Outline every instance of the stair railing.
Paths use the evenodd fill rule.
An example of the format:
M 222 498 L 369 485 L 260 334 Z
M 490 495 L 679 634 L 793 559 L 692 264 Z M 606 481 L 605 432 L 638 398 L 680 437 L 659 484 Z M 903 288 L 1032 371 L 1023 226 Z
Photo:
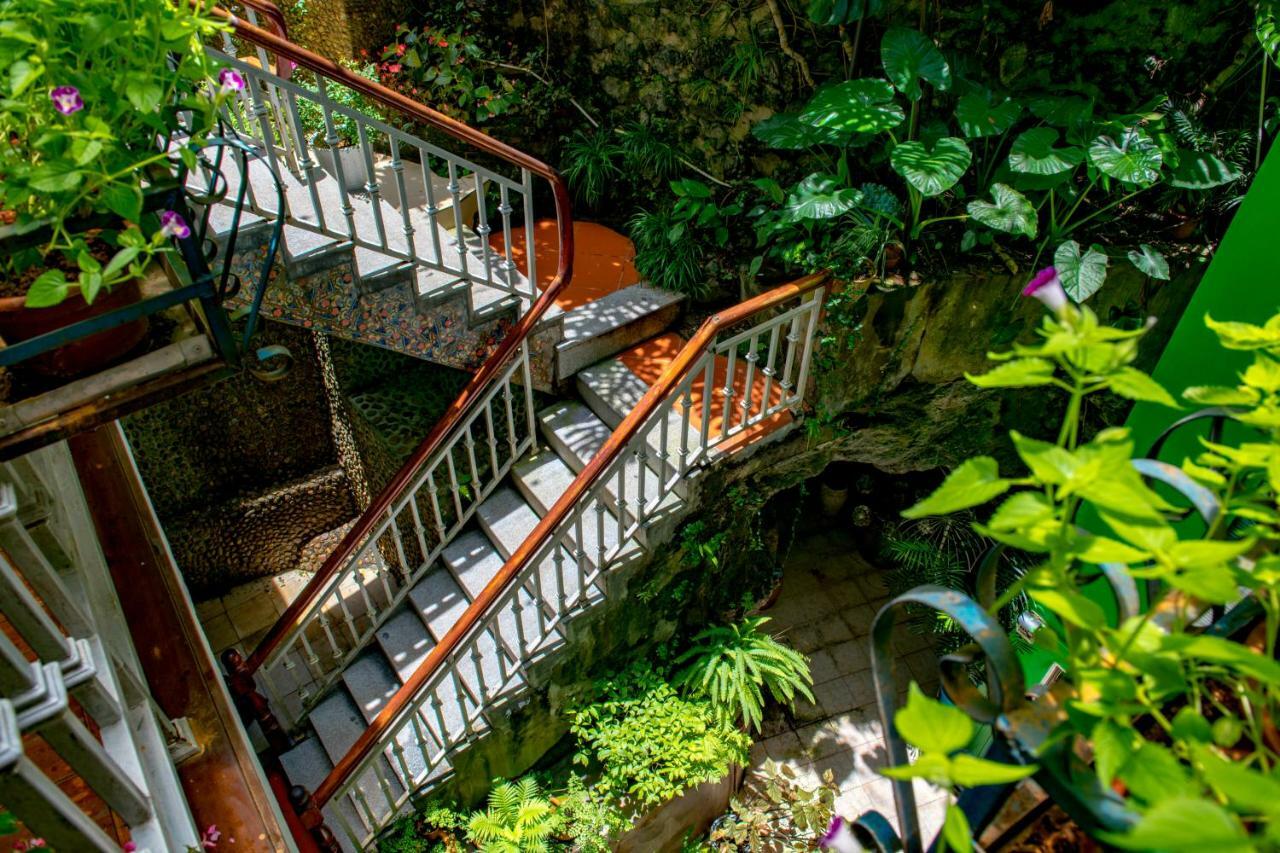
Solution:
M 247 85 L 236 93 L 224 116 L 236 133 L 264 150 L 268 167 L 279 175 L 284 168 L 294 175 L 282 210 L 272 196 L 249 192 L 249 208 L 265 218 L 287 217 L 289 225 L 401 260 L 401 269 L 429 268 L 463 281 L 491 286 L 520 299 L 523 312 L 538 298 L 534 224 L 534 177 L 550 178 L 551 170 L 538 160 L 353 71 L 222 10 L 215 10 L 232 23 L 220 49 L 208 48 L 217 59 L 240 73 Z M 440 133 L 512 167 L 508 174 L 475 162 L 410 133 L 404 127 L 421 126 Z M 528 274 L 520 274 L 513 256 L 513 216 L 523 216 Z M 344 87 L 367 105 L 368 113 L 334 97 Z M 503 249 L 495 251 L 488 238 L 496 226 L 503 234 Z M 474 236 L 466 235 L 473 206 L 477 221 Z M 308 123 L 324 127 L 308 139 Z M 266 9 L 265 0 L 255 0 L 250 10 Z
M 418 789 L 448 771 L 450 757 L 477 735 L 483 720 L 530 659 L 554 646 L 567 619 L 591 599 L 609 595 L 609 571 L 625 563 L 638 530 L 667 513 L 673 491 L 693 469 L 730 454 L 771 419 L 789 417 L 803 403 L 827 278 L 817 274 L 777 288 L 708 318 L 546 515 L 310 796 L 297 792 L 318 843 L 333 844 L 327 817 L 356 849 L 363 849 L 408 807 Z
M 263 57 L 261 67 L 229 59 L 251 82 L 241 94 L 250 100 L 264 138 L 278 142 L 265 119 L 270 110 L 264 92 L 280 94 L 292 127 L 297 131 L 297 97 L 317 97 L 331 131 L 333 114 L 341 112 L 359 121 L 367 161 L 371 127 L 389 138 L 394 176 L 404 199 L 403 162 L 396 145 L 413 137 L 332 103 L 323 96 L 327 82 L 350 86 L 385 111 L 429 127 L 520 169 L 521 180 L 514 183 L 417 139 L 425 169 L 427 153 L 445 159 L 453 184 L 461 167 L 470 169 L 480 195 L 491 182 L 499 186 L 508 262 L 511 247 L 509 192 L 520 190 L 523 200 L 531 289 L 534 285 L 532 188 L 535 175 L 550 183 L 558 224 L 558 264 L 554 277 L 541 294 L 524 293 L 532 303 L 401 468 L 365 510 L 294 601 L 246 659 L 233 650 L 223 656 L 240 709 L 257 720 L 275 748 L 284 748 L 290 742 L 285 730 L 300 724 L 308 710 L 438 558 L 441 551 L 534 440 L 533 380 L 528 337 L 570 280 L 573 246 L 569 195 L 564 181 L 549 165 L 223 11 L 235 39 L 261 47 L 275 58 L 315 77 L 318 89 L 308 90 L 261 70 L 272 65 Z M 388 232 L 378 219 L 379 242 L 370 244 L 352 230 L 352 242 L 385 251 Z M 439 247 L 448 235 L 431 212 L 431 245 Z M 285 216 L 289 224 L 306 227 L 286 206 L 272 215 Z M 274 144 L 264 146 L 273 171 L 280 167 Z M 412 250 L 412 225 L 406 218 L 404 236 Z M 409 250 L 406 261 L 428 263 Z M 376 200 L 377 185 L 366 187 Z M 308 182 L 314 173 L 304 165 Z M 310 162 L 304 146 L 301 159 Z

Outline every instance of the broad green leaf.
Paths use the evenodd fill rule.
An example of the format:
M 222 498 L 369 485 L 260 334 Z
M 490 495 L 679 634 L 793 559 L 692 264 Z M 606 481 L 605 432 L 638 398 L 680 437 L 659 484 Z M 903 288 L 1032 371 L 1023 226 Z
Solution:
M 1254 31 L 1265 54 L 1280 67 L 1280 3 L 1275 0 L 1258 0 Z
M 1119 770 L 1131 757 L 1135 734 L 1132 730 L 1113 721 L 1104 719 L 1098 722 L 1093 729 L 1091 740 L 1094 752 L 1094 766 L 1099 779 L 1103 784 L 1109 786 Z
M 25 60 L 19 60 L 11 65 L 9 69 L 9 88 L 11 96 L 17 98 L 38 79 L 44 72 L 44 65 L 39 62 L 32 63 Z
M 1079 560 L 1093 564 L 1113 563 L 1132 564 L 1144 561 L 1150 557 L 1150 553 L 1130 546 L 1111 538 L 1091 535 L 1080 539 L 1078 545 L 1079 549 L 1072 552 Z
M 1181 540 L 1169 547 L 1166 551 L 1167 556 L 1180 568 L 1214 568 L 1233 561 L 1248 553 L 1255 544 L 1255 540 L 1250 538 L 1235 540 Z
M 27 307 L 34 308 L 47 307 L 59 304 L 66 298 L 69 288 L 65 273 L 57 269 L 50 269 L 42 273 L 34 280 L 29 288 L 25 303 Z
M 1205 324 L 1218 336 L 1220 344 L 1227 349 L 1244 350 L 1270 349 L 1280 347 L 1280 326 L 1273 327 L 1269 322 L 1266 326 L 1258 326 L 1244 322 L 1216 321 L 1210 316 L 1206 315 Z
M 1188 771 L 1167 747 L 1148 741 L 1142 741 L 1117 774 L 1130 788 L 1131 794 L 1148 803 L 1155 803 L 1169 796 L 1175 796 L 1193 791 Z M 1121 675 L 1132 683 L 1132 677 Z
M 1016 172 L 1034 175 L 1049 176 L 1065 173 L 1079 166 L 1084 161 L 1084 154 L 1081 149 L 1074 147 L 1055 148 L 1059 133 L 1056 129 L 1049 127 L 1039 127 L 1022 132 L 1012 143 L 1008 160 L 1010 168 Z
M 1034 765 L 1019 765 L 1005 764 L 961 752 L 952 758 L 951 778 L 954 783 L 965 786 L 1004 784 L 1025 778 L 1035 773 L 1039 768 Z
M 951 71 L 945 59 L 934 43 L 918 31 L 901 27 L 891 27 L 885 32 L 881 42 L 881 59 L 886 75 L 898 90 L 911 100 L 918 100 L 923 93 L 918 81 L 925 80 L 943 92 L 951 87 Z
M 831 219 L 857 206 L 861 194 L 855 189 L 842 185 L 834 176 L 815 173 L 808 176 L 793 188 L 786 201 L 785 212 L 790 221 Z
M 910 686 L 907 704 L 895 713 L 894 724 L 900 736 L 908 743 L 927 753 L 949 754 L 967 746 L 973 736 L 973 723 L 963 711 L 926 696 L 914 682 Z
M 1010 437 L 1020 457 L 1036 479 L 1043 483 L 1057 485 L 1065 484 L 1080 465 L 1078 458 L 1069 451 L 1050 443 L 1024 436 L 1016 431 L 1010 431 Z
M 835 26 L 855 22 L 864 18 L 879 15 L 883 10 L 884 0 L 810 0 L 808 6 L 808 18 L 815 23 L 831 26 Z
M 1280 805 L 1280 780 L 1237 762 L 1224 760 L 1206 748 L 1197 748 L 1194 753 L 1204 778 L 1212 787 L 1225 796 L 1232 806 L 1248 813 L 1261 814 L 1274 814 Z
M 1104 134 L 1095 138 L 1088 148 L 1088 157 L 1091 163 L 1105 174 L 1124 183 L 1142 187 L 1152 184 L 1159 178 L 1163 157 L 1159 146 L 1143 131 L 1130 127 L 1122 132 L 1118 140 Z
M 1280 362 L 1260 353 L 1255 355 L 1254 361 L 1244 372 L 1241 377 L 1244 384 L 1252 389 L 1257 389 L 1271 393 L 1280 391 Z
M 881 775 L 893 779 L 909 780 L 919 778 L 924 779 L 939 785 L 949 785 L 951 781 L 952 761 L 946 754 L 935 752 L 924 752 L 919 755 L 916 761 L 908 765 L 884 768 L 880 770 Z
M 1128 259 L 1138 269 L 1152 278 L 1163 280 L 1169 280 L 1170 276 L 1169 266 L 1163 254 L 1146 244 L 1141 244 L 1138 250 L 1130 250 L 1127 255 Z
M 120 217 L 136 224 L 141 217 L 143 199 L 140 189 L 134 184 L 115 183 L 110 185 L 103 190 L 101 197 L 107 208 Z
M 1038 220 L 1036 208 L 1020 193 L 1004 184 L 996 183 L 991 186 L 994 203 L 983 200 L 972 200 L 967 206 L 968 212 L 975 220 L 993 229 L 1012 234 L 1021 234 L 1034 239 L 1038 230 Z
M 29 184 L 32 189 L 42 192 L 56 193 L 68 191 L 78 186 L 83 179 L 84 173 L 78 170 L 68 170 L 64 168 L 55 168 L 51 165 L 37 168 L 30 173 Z
M 1239 170 L 1213 155 L 1208 153 L 1183 150 L 1178 150 L 1178 163 L 1172 170 L 1169 182 L 1174 187 L 1195 190 L 1205 190 L 1220 186 L 1239 179 L 1243 176 Z
M 961 138 L 945 137 L 936 142 L 931 151 L 920 141 L 903 142 L 895 146 L 890 157 L 892 168 L 923 195 L 929 197 L 939 195 L 954 186 L 968 169 L 972 159 L 971 151 Z
M 1064 288 L 1070 298 L 1079 303 L 1087 299 L 1100 289 L 1105 280 L 1109 259 L 1100 246 L 1092 245 L 1082 256 L 1079 244 L 1073 240 L 1068 240 L 1059 246 L 1055 253 L 1055 265 Z
M 1104 840 L 1113 845 L 1125 849 L 1148 851 L 1152 850 L 1169 851 L 1173 853 L 1200 853 L 1211 850 L 1220 853 L 1254 849 L 1239 821 L 1220 806 L 1206 799 L 1188 796 L 1178 796 L 1164 799 L 1154 805 L 1128 834 L 1100 833 Z
M 1068 589 L 1035 588 L 1028 591 L 1032 598 L 1065 621 L 1082 628 L 1092 629 L 1105 624 L 1105 614 L 1099 605 L 1083 595 Z
M 1021 105 L 1009 98 L 994 104 L 995 96 L 988 92 L 972 92 L 959 98 L 955 112 L 955 116 L 964 136 L 970 139 L 997 136 L 1005 132 L 1016 123 L 1021 113 Z
M 948 475 L 939 488 L 926 498 L 901 513 L 907 519 L 934 515 L 943 515 L 982 504 L 1008 490 L 1010 482 L 999 477 L 998 466 L 994 457 L 980 456 L 968 459 Z
M 815 126 L 845 133 L 878 133 L 896 127 L 906 119 L 903 109 L 893 99 L 894 90 L 889 82 L 881 79 L 864 78 L 823 86 L 818 90 L 800 114 L 800 120 Z
M 958 853 L 971 853 L 973 848 L 971 827 L 963 810 L 956 803 L 949 803 L 947 807 L 942 832 L 947 848 Z
M 1214 636 L 1179 634 L 1166 637 L 1162 644 L 1163 648 L 1181 655 L 1232 667 L 1244 675 L 1251 676 L 1270 684 L 1280 683 L 1280 663 L 1241 644 Z
M 1212 738 L 1211 726 L 1207 719 L 1197 710 L 1191 706 L 1185 706 L 1173 717 L 1171 734 L 1175 739 L 1183 741 L 1194 741 L 1204 743 L 1210 742 Z
M 1008 388 L 1041 386 L 1052 383 L 1055 367 L 1054 363 L 1046 359 L 1036 358 L 1021 358 L 1002 363 L 989 372 L 980 375 L 966 374 L 966 379 L 974 385 L 987 388 L 998 387 Z
M 1110 390 L 1119 395 L 1131 400 L 1157 403 L 1172 408 L 1181 408 L 1173 397 L 1158 383 L 1145 373 L 1131 367 L 1121 367 L 1107 378 Z
M 1011 496 L 1001 503 L 989 521 L 989 525 L 993 530 L 1008 531 L 1029 528 L 1045 521 L 1051 521 L 1055 518 L 1053 506 L 1041 492 L 1023 491 Z
M 843 145 L 848 142 L 849 135 L 830 128 L 817 126 L 801 120 L 798 116 L 791 114 L 776 114 L 757 123 L 752 129 L 752 135 L 759 139 L 771 148 L 787 150 L 800 150 L 824 144 Z
M 1058 127 L 1067 127 L 1092 113 L 1093 102 L 1083 97 L 1046 95 L 1030 99 L 1028 106 L 1032 114 L 1049 124 Z

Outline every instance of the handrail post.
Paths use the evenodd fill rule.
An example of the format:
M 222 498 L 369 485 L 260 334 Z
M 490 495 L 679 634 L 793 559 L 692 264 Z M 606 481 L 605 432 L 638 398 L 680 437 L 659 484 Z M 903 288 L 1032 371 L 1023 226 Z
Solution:
M 274 754 L 279 755 L 294 746 L 291 739 L 273 712 L 267 699 L 257 688 L 254 678 L 240 652 L 235 649 L 228 649 L 222 653 L 221 659 L 228 676 L 228 682 L 234 701 L 242 719 L 246 724 L 256 721 Z
M 296 785 L 289 790 L 290 802 L 303 826 L 319 849 L 325 853 L 343 853 L 333 832 L 327 827 L 323 813 L 314 802 L 306 788 Z

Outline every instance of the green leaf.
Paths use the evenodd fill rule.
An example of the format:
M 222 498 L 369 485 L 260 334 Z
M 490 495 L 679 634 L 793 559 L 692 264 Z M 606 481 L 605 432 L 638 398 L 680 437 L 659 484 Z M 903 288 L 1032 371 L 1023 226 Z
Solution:
M 881 59 L 886 75 L 898 90 L 911 100 L 918 100 L 923 93 L 918 81 L 925 80 L 941 91 L 947 91 L 951 85 L 951 71 L 945 59 L 934 43 L 918 31 L 901 27 L 891 27 L 885 32 L 881 42 Z
M 790 221 L 831 219 L 852 209 L 858 204 L 861 194 L 855 189 L 842 185 L 834 176 L 816 173 L 808 176 L 793 188 L 786 201 L 785 212 Z
M 1080 463 L 1070 451 L 1050 443 L 1024 436 L 1015 430 L 1010 430 L 1010 436 L 1016 450 L 1035 478 L 1043 483 L 1057 485 L 1065 484 Z
M 1092 629 L 1106 623 L 1105 613 L 1099 605 L 1083 595 L 1068 589 L 1035 588 L 1028 591 L 1032 598 L 1067 622 L 1081 628 Z
M 51 269 L 45 271 L 33 281 L 28 291 L 25 306 L 32 308 L 49 307 L 61 303 L 66 297 L 69 291 L 69 287 L 65 274 L 61 270 Z
M 1280 4 L 1274 0 L 1260 0 L 1257 7 L 1254 31 L 1266 55 L 1270 57 L 1273 62 L 1280 66 Z
M 1157 403 L 1172 408 L 1181 408 L 1173 397 L 1158 383 L 1145 373 L 1131 367 L 1121 367 L 1108 377 L 1109 388 L 1116 394 L 1131 400 Z
M 956 784 L 964 786 L 993 785 L 1010 783 L 1033 775 L 1039 768 L 1034 765 L 1015 765 L 1001 763 L 965 753 L 954 755 L 951 765 L 951 779 Z
M 1274 325 L 1270 322 L 1264 327 L 1242 322 L 1216 321 L 1207 314 L 1205 320 L 1206 325 L 1218 336 L 1220 344 L 1227 349 L 1240 350 L 1254 350 L 1280 347 L 1280 325 Z
M 801 150 L 823 144 L 844 145 L 849 141 L 850 135 L 828 127 L 820 127 L 801 120 L 798 116 L 791 114 L 776 114 L 757 123 L 752 129 L 751 134 L 772 148 L 786 150 Z
M 1084 151 L 1075 147 L 1054 148 L 1060 132 L 1050 127 L 1040 127 L 1028 130 L 1018 135 L 1012 143 L 1008 160 L 1011 170 L 1021 173 L 1044 176 L 1056 175 L 1071 171 L 1084 161 Z
M 983 200 L 972 200 L 967 206 L 968 212 L 975 220 L 996 230 L 1012 234 L 1022 234 L 1030 238 L 1035 238 L 1038 228 L 1038 220 L 1036 208 L 1020 193 L 1004 184 L 996 183 L 991 186 L 994 204 Z
M 1079 303 L 1087 299 L 1100 289 L 1105 280 L 1109 259 L 1101 247 L 1093 244 L 1082 257 L 1079 244 L 1072 240 L 1068 240 L 1059 246 L 1055 253 L 1055 265 L 1064 288 L 1070 298 Z
M 972 158 L 971 151 L 961 138 L 945 137 L 936 142 L 931 151 L 920 141 L 903 142 L 895 146 L 890 157 L 891 165 L 896 172 L 901 175 L 918 191 L 926 197 L 936 196 L 948 190 L 958 182 L 970 165 Z
M 1143 131 L 1133 128 L 1124 130 L 1118 141 L 1104 134 L 1095 138 L 1088 148 L 1088 157 L 1091 163 L 1105 174 L 1124 183 L 1145 187 L 1155 182 L 1159 177 L 1163 156 L 1159 146 Z
M 929 496 L 903 512 L 903 517 L 910 519 L 933 515 L 943 515 L 982 504 L 1007 491 L 1011 483 L 999 477 L 997 461 L 992 457 L 980 456 L 968 459 L 948 475 L 940 487 Z
M 1224 809 L 1209 800 L 1187 796 L 1178 796 L 1162 800 L 1154 805 L 1128 834 L 1100 833 L 1104 840 L 1120 848 L 1135 850 L 1185 851 L 1189 853 L 1211 850 L 1216 852 L 1253 849 L 1249 839 L 1239 821 Z
M 853 23 L 866 17 L 872 17 L 882 13 L 884 6 L 884 0 L 810 0 L 808 7 L 808 18 L 815 23 L 831 26 Z
M 1055 367 L 1054 363 L 1046 359 L 1038 358 L 1021 358 L 1002 363 L 986 374 L 976 375 L 966 373 L 966 379 L 974 385 L 985 388 L 1002 387 L 1008 388 L 1041 386 L 1052 383 Z
M 967 818 L 961 808 L 954 803 L 950 803 L 947 807 L 942 833 L 948 849 L 963 853 L 971 853 L 973 848 L 972 841 L 972 832 Z
M 1069 127 L 1092 113 L 1093 101 L 1082 97 L 1045 95 L 1030 99 L 1028 106 L 1032 114 L 1049 124 L 1058 127 Z
M 1176 634 L 1164 638 L 1161 648 L 1181 655 L 1230 667 L 1247 676 L 1253 677 L 1270 684 L 1280 683 L 1280 663 L 1243 645 L 1218 637 L 1199 635 Z
M 965 137 L 971 139 L 1001 135 L 1015 124 L 1021 113 L 1021 105 L 1012 99 L 1006 98 L 998 103 L 993 103 L 994 97 L 990 92 L 966 94 L 959 99 L 955 112 L 955 116 L 962 132 Z
M 910 687 L 906 705 L 895 713 L 894 724 L 900 736 L 908 743 L 927 753 L 949 754 L 967 746 L 973 736 L 973 723 L 963 711 L 927 697 L 913 681 Z
M 1184 398 L 1194 403 L 1209 406 L 1229 406 L 1254 405 L 1259 402 L 1260 396 L 1257 391 L 1249 388 L 1236 388 L 1212 386 L 1193 386 L 1186 389 L 1183 393 Z
M 124 247 L 117 251 L 102 271 L 102 275 L 104 279 L 110 279 L 115 275 L 120 272 L 140 254 L 140 249 L 135 247 Z
M 1280 803 L 1280 780 L 1239 763 L 1222 759 L 1207 748 L 1197 748 L 1194 753 L 1202 771 L 1203 778 L 1215 789 L 1226 797 L 1232 806 L 1249 813 L 1262 814 L 1274 814 Z M 1177 723 L 1175 717 L 1175 735 Z
M 1183 741 L 1194 741 L 1204 743 L 1210 742 L 1212 738 L 1211 726 L 1205 717 L 1192 706 L 1185 706 L 1173 717 L 1171 733 L 1175 739 Z
M 1001 503 L 989 521 L 990 529 L 1001 531 L 1012 531 L 1030 528 L 1040 523 L 1054 518 L 1053 506 L 1044 495 L 1038 492 L 1025 491 L 1014 494 Z
M 1113 721 L 1104 719 L 1098 722 L 1092 733 L 1091 742 L 1093 747 L 1095 771 L 1103 785 L 1110 786 L 1117 773 L 1129 759 L 1133 751 L 1134 731 Z
M 123 219 L 136 223 L 141 219 L 143 199 L 140 188 L 135 184 L 114 183 L 108 186 L 101 192 L 101 198 L 108 209 Z
M 1172 170 L 1168 183 L 1175 187 L 1194 190 L 1206 190 L 1235 181 L 1243 177 L 1242 172 L 1212 154 L 1178 149 L 1178 163 Z
M 143 73 L 136 73 L 126 79 L 124 87 L 125 94 L 130 103 L 140 112 L 147 113 L 155 111 L 159 106 L 163 96 L 163 88 L 159 82 L 148 75 Z
M 800 113 L 800 120 L 814 126 L 848 134 L 859 133 L 878 133 L 896 127 L 905 120 L 905 112 L 893 99 L 894 90 L 888 81 L 880 79 L 864 78 L 822 86 Z
M 1128 259 L 1138 269 L 1152 278 L 1163 280 L 1169 280 L 1170 274 L 1168 263 L 1162 253 L 1145 244 L 1141 244 L 1138 250 L 1130 250 L 1127 255 Z
M 9 69 L 9 87 L 11 96 L 16 98 L 26 91 L 44 72 L 44 66 L 41 62 L 32 63 L 25 60 L 19 60 L 11 65 Z

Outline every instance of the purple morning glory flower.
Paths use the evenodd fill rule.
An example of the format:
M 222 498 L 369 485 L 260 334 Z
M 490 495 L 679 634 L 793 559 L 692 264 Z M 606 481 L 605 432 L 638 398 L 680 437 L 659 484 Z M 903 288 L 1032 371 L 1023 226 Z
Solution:
M 246 88 L 246 82 L 244 77 L 237 70 L 230 68 L 223 68 L 218 75 L 218 79 L 222 93 L 225 94 L 242 91 Z
M 175 237 L 181 239 L 190 236 L 191 230 L 181 215 L 174 211 L 165 210 L 160 215 L 161 233 L 168 237 Z
M 820 848 L 838 853 L 861 853 L 863 847 L 857 842 L 847 822 L 839 816 L 834 816 L 826 832 L 819 841 Z
M 77 88 L 73 86 L 61 86 L 50 90 L 50 97 L 56 110 L 65 115 L 70 115 L 84 108 L 84 103 Z
M 1048 267 L 1038 272 L 1031 280 L 1021 293 L 1025 297 L 1033 297 L 1040 301 L 1051 311 L 1056 314 L 1060 314 L 1070 303 L 1055 267 Z

